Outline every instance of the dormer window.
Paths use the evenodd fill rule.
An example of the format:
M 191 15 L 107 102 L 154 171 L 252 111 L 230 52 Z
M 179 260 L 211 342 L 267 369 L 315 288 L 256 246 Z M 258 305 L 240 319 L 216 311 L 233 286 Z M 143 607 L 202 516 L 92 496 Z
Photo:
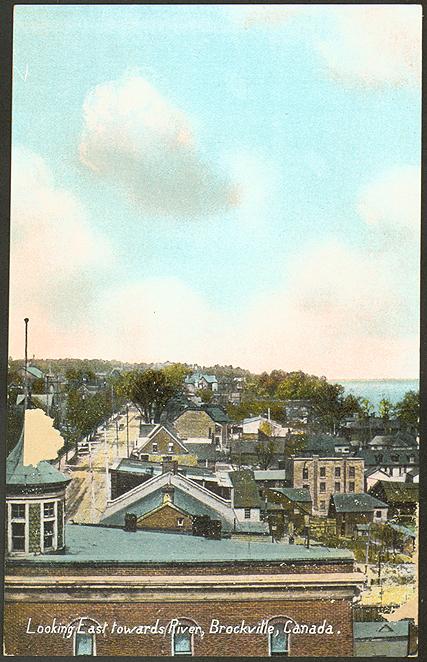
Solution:
M 152 452 L 154 453 L 158 451 L 158 444 L 155 442 L 153 442 L 152 447 Z

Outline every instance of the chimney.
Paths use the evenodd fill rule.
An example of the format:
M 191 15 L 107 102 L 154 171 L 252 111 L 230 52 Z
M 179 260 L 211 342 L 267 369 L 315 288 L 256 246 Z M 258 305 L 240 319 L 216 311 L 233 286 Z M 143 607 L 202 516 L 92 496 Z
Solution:
M 135 514 L 131 513 L 126 513 L 125 516 L 125 521 L 124 530 L 127 531 L 132 532 L 136 532 L 137 528 L 137 517 Z
M 178 461 L 176 460 L 169 460 L 163 459 L 162 464 L 162 474 L 166 473 L 171 472 L 174 474 L 178 473 L 177 472 L 178 466 Z

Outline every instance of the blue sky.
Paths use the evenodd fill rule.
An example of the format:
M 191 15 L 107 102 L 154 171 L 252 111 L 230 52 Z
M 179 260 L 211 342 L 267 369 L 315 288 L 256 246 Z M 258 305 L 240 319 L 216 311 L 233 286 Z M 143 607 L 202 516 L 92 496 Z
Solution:
M 94 259 L 89 246 L 87 264 L 66 252 L 61 259 L 61 214 L 52 203 L 52 258 L 33 253 L 45 265 L 37 291 L 45 293 L 33 311 L 36 355 L 99 355 L 126 360 L 179 360 L 241 364 L 253 369 L 300 368 L 334 377 L 415 376 L 417 371 L 417 219 L 411 225 L 413 240 L 402 248 L 401 233 L 414 210 L 403 206 L 416 197 L 420 147 L 420 93 L 418 75 L 420 7 L 362 8 L 296 8 L 256 6 L 118 6 L 15 7 L 14 51 L 13 142 L 16 149 L 17 209 L 30 207 L 38 188 L 36 160 L 41 160 L 47 172 L 42 188 L 47 196 L 66 191 L 80 209 L 66 221 L 97 248 L 105 243 L 105 252 Z M 23 273 L 23 243 L 37 224 L 36 212 L 12 222 L 12 243 L 11 351 L 19 353 L 19 326 L 12 320 L 35 303 L 37 278 L 31 296 L 13 298 L 13 282 Z M 373 301 L 388 299 L 394 287 L 390 265 L 406 264 L 407 277 L 384 310 L 362 315 L 351 324 L 341 302 L 353 301 L 351 317 L 370 293 L 370 282 L 358 283 L 358 266 L 373 279 Z M 165 148 L 171 124 L 176 127 L 177 149 Z M 397 193 L 393 181 L 406 182 L 394 205 L 387 199 Z M 330 335 L 343 338 L 335 353 L 330 350 Z M 183 206 L 178 203 L 183 178 L 188 188 Z M 153 128 L 150 103 L 163 124 Z M 61 303 L 42 314 L 48 297 Z M 57 268 L 63 275 L 60 291 L 55 294 Z M 105 315 L 112 315 L 110 336 L 105 329 Z M 334 261 L 344 269 L 333 281 Z M 303 352 L 298 338 L 300 325 L 304 326 Z M 155 303 L 142 306 L 135 301 L 140 296 Z M 386 201 L 378 209 L 376 190 Z M 326 296 L 329 307 L 314 306 Z M 75 290 L 82 277 L 80 302 Z M 366 195 L 371 206 L 359 207 Z M 353 345 L 348 341 L 349 327 L 354 334 Z M 89 340 L 96 328 L 99 342 Z M 378 346 L 389 348 L 379 358 Z M 356 25 L 348 11 L 357 11 Z M 402 358 L 411 346 L 411 360 Z M 284 318 L 272 315 L 277 306 Z M 343 291 L 335 291 L 343 277 Z M 177 321 L 173 332 L 169 316 Z M 177 304 L 183 297 L 184 311 Z

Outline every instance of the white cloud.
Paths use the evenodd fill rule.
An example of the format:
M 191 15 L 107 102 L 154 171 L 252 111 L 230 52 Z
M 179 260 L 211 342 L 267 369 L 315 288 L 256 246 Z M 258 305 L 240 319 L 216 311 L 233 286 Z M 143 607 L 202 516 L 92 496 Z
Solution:
M 120 79 L 97 85 L 87 96 L 84 103 L 84 126 L 80 144 L 80 159 L 90 170 L 120 187 L 144 213 L 154 216 L 177 216 L 194 217 L 219 213 L 234 205 L 236 200 L 234 188 L 229 181 L 215 170 L 200 154 L 190 122 L 182 111 L 176 108 L 142 77 L 135 75 L 127 75 Z
M 421 43 L 422 13 L 420 5 L 345 5 L 327 6 L 306 4 L 302 5 L 243 5 L 223 9 L 234 24 L 245 29 L 261 27 L 280 30 L 284 28 L 284 38 L 294 19 L 301 16 L 304 21 L 304 38 L 322 58 L 326 66 L 328 75 L 342 84 L 371 87 L 419 85 L 421 76 Z M 320 36 L 326 29 L 329 33 L 326 39 Z
M 340 82 L 371 87 L 387 85 L 396 86 L 419 84 L 421 72 L 421 22 L 422 18 L 421 7 L 416 5 L 348 5 L 327 8 L 336 21 L 335 29 L 328 40 L 318 43 L 317 47 L 326 62 L 330 75 Z
M 399 240 L 408 237 L 412 239 L 419 236 L 420 227 L 421 183 L 421 171 L 419 167 L 409 165 L 394 168 L 384 173 L 364 188 L 360 196 L 357 208 L 360 215 L 365 222 L 385 232 L 398 236 Z
M 304 370 L 333 377 L 373 378 L 378 377 L 412 377 L 418 372 L 417 291 L 417 265 L 413 258 L 407 259 L 409 248 L 392 233 L 411 220 L 413 248 L 419 246 L 416 238 L 419 195 L 419 171 L 405 166 L 381 175 L 360 193 L 358 205 L 360 216 L 367 224 L 373 242 L 360 249 L 335 239 L 308 246 L 283 267 L 277 279 L 287 274 L 286 285 L 252 299 L 248 305 L 231 313 L 212 306 L 191 286 L 175 278 L 156 278 L 126 282 L 96 290 L 88 307 L 86 298 L 91 287 L 75 288 L 75 299 L 70 299 L 70 292 L 87 268 L 94 269 L 101 264 L 106 253 L 97 251 L 98 238 L 89 231 L 77 202 L 70 194 L 56 188 L 42 159 L 24 153 L 23 165 L 14 158 L 12 284 L 12 353 L 21 354 L 22 318 L 28 315 L 32 320 L 32 345 L 39 355 L 89 357 L 100 356 L 132 361 L 174 361 L 233 364 L 259 371 L 276 368 Z M 72 315 L 79 313 L 75 326 L 59 322 L 56 307 L 48 309 L 56 287 Z M 382 250 L 383 226 L 388 228 L 393 240 Z M 82 238 L 80 258 L 77 236 Z
M 73 338 L 76 329 L 90 308 L 97 291 L 97 280 L 107 258 L 111 261 L 110 247 L 104 237 L 92 229 L 78 200 L 68 191 L 56 186 L 51 172 L 41 157 L 23 148 L 14 148 L 12 159 L 10 299 L 10 352 L 22 355 L 21 331 L 24 317 L 29 317 L 34 331 L 32 346 L 37 347 L 39 340 L 48 354 L 50 346 L 64 346 L 64 339 L 75 344 L 84 339 Z

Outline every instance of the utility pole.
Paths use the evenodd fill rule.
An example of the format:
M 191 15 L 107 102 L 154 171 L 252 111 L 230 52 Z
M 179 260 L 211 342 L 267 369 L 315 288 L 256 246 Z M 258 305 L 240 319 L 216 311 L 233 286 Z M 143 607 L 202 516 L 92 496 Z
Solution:
M 24 426 L 25 424 L 25 412 L 27 408 L 28 400 L 28 326 L 29 318 L 24 318 L 25 328 L 25 348 L 24 352 L 25 354 L 24 362 L 25 360 L 24 369 Z
M 94 523 L 95 517 L 95 501 L 94 482 L 94 478 L 92 458 L 92 444 L 89 440 L 89 467 L 91 486 L 91 522 Z
M 105 422 L 104 427 L 104 444 L 105 466 L 105 484 L 106 498 L 108 502 L 109 496 L 109 466 L 108 455 L 107 432 L 107 422 Z
M 126 405 L 126 434 L 127 452 L 127 456 L 129 459 L 130 454 L 129 443 L 129 407 L 127 402 Z

